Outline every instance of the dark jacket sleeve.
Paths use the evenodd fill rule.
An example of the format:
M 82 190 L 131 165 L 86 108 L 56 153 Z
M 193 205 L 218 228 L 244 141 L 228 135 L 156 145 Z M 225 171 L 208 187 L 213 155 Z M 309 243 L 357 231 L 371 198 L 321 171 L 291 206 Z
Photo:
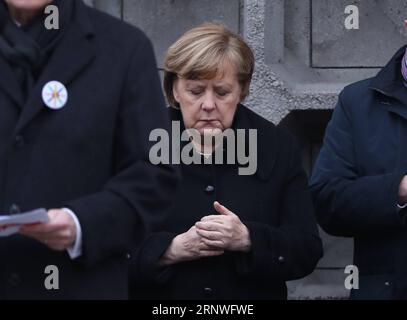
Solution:
M 267 280 L 286 281 L 301 278 L 311 273 L 315 268 L 317 263 L 322 256 L 322 244 L 319 236 L 310 193 L 308 189 L 307 177 L 302 166 L 299 150 L 292 138 L 288 142 L 290 153 L 288 157 L 289 163 L 285 172 L 285 184 L 281 201 L 280 226 L 273 226 L 268 224 L 250 221 L 242 221 L 249 229 L 252 246 L 250 253 L 236 253 L 236 269 L 239 275 Z
M 136 251 L 135 257 L 132 261 L 130 276 L 130 282 L 132 286 L 157 284 L 164 284 L 170 280 L 174 273 L 174 266 L 160 267 L 158 264 L 161 258 L 170 245 L 172 241 L 178 234 L 165 231 L 160 231 L 149 234 Z
M 363 164 L 358 164 L 355 151 L 358 146 L 355 142 L 355 126 L 361 124 L 353 119 L 350 107 L 346 105 L 346 95 L 341 93 L 332 118 L 327 128 L 323 145 L 316 163 L 311 181 L 311 190 L 313 195 L 318 221 L 323 229 L 332 235 L 352 237 L 368 233 L 389 230 L 402 227 L 397 207 L 398 188 L 404 174 L 402 170 L 395 168 L 394 172 L 381 175 L 361 176 L 358 171 L 358 166 Z
M 127 75 L 123 75 L 125 79 L 121 103 L 117 117 L 114 141 L 115 146 L 114 163 L 114 174 L 99 192 L 71 201 L 66 204 L 78 217 L 83 233 L 83 255 L 81 259 L 87 264 L 91 265 L 116 254 L 125 254 L 137 236 L 135 233 L 148 232 L 161 221 L 174 193 L 178 176 L 174 167 L 165 165 L 152 165 L 149 160 L 149 152 L 150 148 L 149 135 L 154 128 L 163 128 L 169 130 L 170 122 L 163 97 L 152 46 L 148 38 L 139 32 L 138 38 L 133 39 L 138 46 L 134 49 L 131 63 L 128 67 Z

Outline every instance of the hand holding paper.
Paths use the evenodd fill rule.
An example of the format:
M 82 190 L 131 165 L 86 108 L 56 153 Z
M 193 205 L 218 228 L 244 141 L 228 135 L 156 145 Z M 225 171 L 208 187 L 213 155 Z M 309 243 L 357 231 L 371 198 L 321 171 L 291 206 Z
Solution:
M 34 224 L 48 222 L 49 218 L 46 209 L 38 209 L 36 210 L 25 213 L 13 215 L 0 216 L 0 237 L 4 237 L 9 236 L 18 232 L 22 226 L 27 225 L 32 225 Z
M 20 232 L 21 234 L 35 239 L 52 249 L 58 251 L 63 251 L 73 246 L 75 242 L 77 232 L 75 222 L 71 215 L 62 209 L 53 209 L 48 211 L 49 221 L 31 225 L 25 225 L 20 228 Z

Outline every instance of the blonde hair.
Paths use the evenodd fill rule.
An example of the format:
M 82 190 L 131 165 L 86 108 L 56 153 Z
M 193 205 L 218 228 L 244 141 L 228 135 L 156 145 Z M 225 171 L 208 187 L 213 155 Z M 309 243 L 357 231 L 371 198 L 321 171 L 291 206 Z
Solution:
M 229 30 L 223 25 L 212 23 L 206 23 L 188 31 L 177 40 L 168 50 L 166 54 L 164 66 L 164 89 L 167 99 L 171 106 L 175 107 L 179 106 L 173 95 L 173 87 L 174 83 L 178 77 L 194 80 L 203 79 L 212 79 L 222 72 L 223 63 L 231 63 L 235 69 L 237 78 L 242 90 L 241 101 L 248 95 L 251 81 L 254 69 L 254 56 L 252 51 L 242 38 Z

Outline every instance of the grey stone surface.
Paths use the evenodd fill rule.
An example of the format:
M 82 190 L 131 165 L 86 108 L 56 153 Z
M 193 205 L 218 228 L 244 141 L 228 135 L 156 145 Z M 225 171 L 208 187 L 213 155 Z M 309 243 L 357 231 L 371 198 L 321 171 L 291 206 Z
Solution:
M 321 92 L 309 90 L 309 93 L 298 94 L 287 88 L 288 83 L 281 79 L 275 71 L 276 64 L 272 64 L 265 58 L 269 55 L 266 49 L 266 42 L 270 39 L 265 37 L 266 29 L 266 12 L 275 1 L 257 0 L 246 0 L 244 10 L 244 35 L 247 41 L 251 46 L 255 53 L 256 61 L 256 67 L 251 89 L 251 93 L 247 101 L 247 105 L 266 118 L 277 124 L 293 110 L 322 109 L 333 108 L 336 102 L 336 95 L 338 90 L 327 90 L 327 92 Z M 290 72 L 293 77 L 297 76 L 301 77 L 301 69 Z M 276 46 L 285 44 L 274 43 Z
M 254 50 L 257 64 L 250 95 L 247 101 L 247 105 L 260 114 L 277 124 L 293 110 L 322 110 L 334 107 L 337 99 L 337 93 L 345 83 L 334 86 L 329 90 L 326 86 L 321 91 L 321 86 L 310 87 L 309 93 L 302 92 L 298 93 L 283 80 L 276 71 L 276 67 L 283 65 L 285 57 L 278 59 L 267 59 L 271 45 L 266 41 L 276 41 L 274 37 L 269 37 L 265 35 L 271 26 L 267 19 L 271 16 L 280 21 L 271 25 L 286 25 L 287 21 L 281 15 L 282 6 L 280 1 L 252 0 L 246 0 L 244 10 L 244 23 L 243 27 L 245 37 Z M 304 279 L 289 283 L 289 295 L 292 299 L 315 298 L 346 298 L 348 294 L 343 285 L 343 271 L 335 268 L 343 268 L 352 261 L 352 240 L 332 237 L 321 232 L 325 250 L 325 256 L 320 262 L 317 270 L 312 274 Z M 306 68 L 306 59 L 298 57 L 297 69 L 293 68 L 290 73 L 292 77 L 301 76 L 301 72 L 309 72 Z M 292 2 L 286 7 L 295 17 L 296 7 L 301 9 L 300 1 Z M 295 43 L 291 40 L 290 45 L 300 47 L 300 52 L 307 53 L 306 43 Z M 277 5 L 277 12 L 281 14 L 267 14 Z M 273 44 L 283 46 L 286 51 L 285 43 Z M 309 12 L 302 6 L 303 13 Z M 275 27 L 277 33 L 281 28 Z M 279 69 L 281 76 L 281 70 L 284 66 Z
M 152 39 L 155 49 L 159 66 L 162 67 L 163 63 L 164 53 L 173 42 L 186 31 L 191 28 L 205 22 L 220 22 L 226 25 L 235 32 L 239 32 L 240 4 L 239 0 L 225 0 L 221 1 L 211 0 L 138 0 L 134 1 L 128 0 L 123 3 L 123 19 L 138 26 L 145 31 L 148 36 Z
M 312 66 L 317 67 L 382 67 L 397 49 L 405 43 L 404 26 L 405 14 L 407 7 L 406 1 L 388 1 L 384 0 L 376 1 L 367 0 L 353 1 L 359 9 L 360 30 L 347 30 L 344 23 L 345 17 L 344 8 L 352 2 L 345 0 L 312 0 Z
M 349 297 L 350 291 L 345 288 L 344 283 L 347 274 L 344 273 L 344 269 L 328 268 L 330 269 L 316 269 L 309 277 L 288 283 L 288 295 L 290 300 L 307 300 L 311 299 L 315 300 L 322 299 L 346 299 Z
M 290 1 L 284 0 L 284 42 L 279 44 L 285 48 L 285 51 L 294 52 L 296 59 L 298 59 L 301 64 L 309 66 L 310 58 L 309 54 L 310 50 L 310 30 L 311 26 L 310 9 L 310 1 L 304 1 L 292 0 Z M 266 6 L 266 12 L 272 8 L 274 1 Z M 271 32 L 275 32 L 271 29 L 266 28 L 266 31 Z M 274 45 L 271 42 L 270 46 Z
M 347 266 L 352 264 L 353 258 L 353 239 L 349 238 L 344 238 L 334 237 L 326 233 L 320 228 L 320 234 L 323 240 L 324 255 L 322 259 L 318 262 L 318 268 L 344 268 Z
M 94 7 L 109 13 L 114 16 L 121 18 L 122 16 L 122 0 L 93 0 L 94 4 Z
M 295 95 L 308 94 L 335 94 L 340 90 L 348 83 L 364 78 L 368 77 L 376 73 L 379 69 L 337 68 L 313 68 L 312 63 L 312 35 L 311 31 L 312 21 L 319 18 L 312 15 L 312 0 L 288 0 L 280 1 L 280 0 L 265 1 L 264 15 L 267 17 L 264 22 L 264 51 L 265 56 L 264 61 L 266 65 L 271 66 L 277 77 L 284 83 L 284 87 Z M 279 42 L 274 39 L 281 37 L 282 29 L 284 33 L 284 41 Z M 270 16 L 274 21 L 270 21 Z

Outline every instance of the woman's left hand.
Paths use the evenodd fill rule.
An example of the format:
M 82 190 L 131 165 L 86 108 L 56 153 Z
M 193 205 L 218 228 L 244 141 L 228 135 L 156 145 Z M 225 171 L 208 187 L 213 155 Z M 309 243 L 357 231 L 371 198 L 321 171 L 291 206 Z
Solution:
M 210 215 L 203 218 L 195 224 L 197 233 L 203 238 L 204 243 L 211 247 L 217 248 L 225 250 L 249 252 L 251 248 L 251 242 L 248 228 L 242 223 L 238 216 L 218 202 L 214 202 L 214 209 L 220 214 L 218 215 Z

